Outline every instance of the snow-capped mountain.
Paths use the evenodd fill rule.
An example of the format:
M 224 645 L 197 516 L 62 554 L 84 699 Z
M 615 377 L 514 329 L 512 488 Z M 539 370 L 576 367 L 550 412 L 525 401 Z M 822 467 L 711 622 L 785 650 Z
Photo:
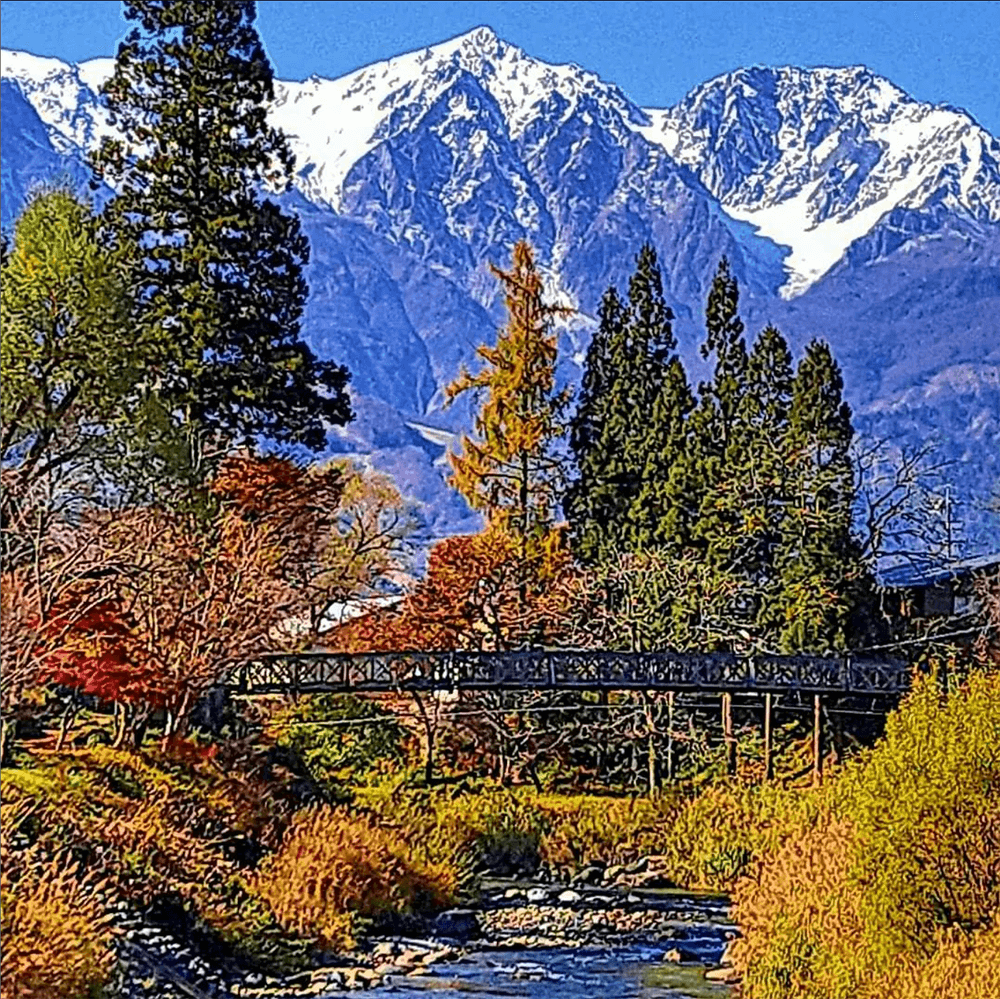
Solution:
M 645 134 L 661 143 L 679 161 L 689 165 L 733 217 L 752 223 L 760 234 L 790 247 L 788 294 L 801 293 L 835 265 L 853 243 L 902 212 L 939 212 L 941 208 L 976 222 L 1000 224 L 1000 143 L 960 109 L 922 104 L 862 66 L 843 68 L 742 69 L 719 77 L 693 90 L 676 108 L 650 113 L 655 121 Z
M 277 83 L 271 120 L 288 135 L 297 159 L 297 191 L 287 203 L 300 214 L 312 244 L 305 334 L 319 353 L 348 364 L 362 419 L 336 436 L 335 447 L 364 449 L 395 469 L 423 454 L 420 482 L 439 481 L 440 436 L 427 440 L 426 425 L 456 429 L 468 424 L 467 410 L 442 411 L 443 389 L 503 319 L 502 300 L 488 264 L 505 264 L 514 241 L 526 237 L 535 248 L 550 297 L 579 311 L 563 330 L 564 378 L 573 379 L 602 293 L 611 282 L 623 288 L 643 241 L 656 245 L 681 347 L 696 372 L 705 292 L 719 257 L 727 255 L 739 280 L 749 330 L 774 320 L 798 349 L 812 336 L 825 336 L 843 364 L 850 397 L 883 429 L 920 397 L 921 427 L 943 394 L 920 396 L 921 386 L 938 376 L 961 397 L 997 401 L 993 389 L 957 390 L 944 372 L 1000 363 L 1000 143 L 960 109 L 921 103 L 863 67 L 741 69 L 700 85 L 673 109 L 642 109 L 614 85 L 575 65 L 552 66 L 480 28 L 457 38 L 375 64 L 338 79 Z M 97 94 L 113 63 L 101 58 L 74 67 L 53 59 L 3 51 L 3 221 L 14 219 L 32 178 L 51 177 L 58 164 L 75 164 L 113 128 Z M 975 405 L 942 409 L 946 428 Z M 894 409 L 876 408 L 889 397 L 903 401 Z M 997 430 L 982 438 L 998 451 Z

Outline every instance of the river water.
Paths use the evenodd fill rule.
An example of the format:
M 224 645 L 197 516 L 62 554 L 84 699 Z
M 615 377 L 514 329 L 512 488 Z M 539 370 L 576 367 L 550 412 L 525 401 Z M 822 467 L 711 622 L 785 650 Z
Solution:
M 523 997 L 527 999 L 725 999 L 731 991 L 725 986 L 704 981 L 704 968 L 718 963 L 731 930 L 725 899 L 675 891 L 644 893 L 641 903 L 635 898 L 634 906 L 647 912 L 650 935 L 644 939 L 646 926 L 626 938 L 609 938 L 605 946 L 591 935 L 579 946 L 524 947 L 524 933 L 506 943 L 495 940 L 475 945 L 458 961 L 431 965 L 420 977 L 391 976 L 381 988 L 386 994 L 411 999 L 482 996 Z M 504 905 L 501 888 L 483 899 L 485 907 L 498 914 Z M 590 897 L 599 894 L 585 891 L 577 907 L 594 912 Z M 663 958 L 674 949 L 683 951 L 683 965 Z M 556 912 L 548 907 L 535 909 L 544 925 L 547 912 Z
M 674 965 L 662 962 L 664 947 L 629 946 L 606 949 L 486 950 L 477 952 L 462 960 L 430 969 L 430 973 L 419 978 L 404 977 L 394 978 L 383 989 L 392 996 L 413 999 L 482 996 L 523 997 L 527 999 L 696 999 L 727 999 L 728 987 L 705 982 L 702 967 L 696 965 Z M 721 951 L 721 946 L 713 946 L 716 957 Z

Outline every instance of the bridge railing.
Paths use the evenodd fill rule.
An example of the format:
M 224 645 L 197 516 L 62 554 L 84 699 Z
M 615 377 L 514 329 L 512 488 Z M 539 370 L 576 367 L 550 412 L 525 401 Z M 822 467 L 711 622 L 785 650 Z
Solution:
M 559 650 L 362 653 L 336 653 L 266 654 L 234 664 L 228 686 L 242 694 L 365 690 L 518 689 L 691 689 L 825 692 L 829 691 L 898 694 L 909 687 L 909 672 L 903 662 L 849 657 L 787 656 L 740 656 L 734 653 L 623 652 L 563 649 Z

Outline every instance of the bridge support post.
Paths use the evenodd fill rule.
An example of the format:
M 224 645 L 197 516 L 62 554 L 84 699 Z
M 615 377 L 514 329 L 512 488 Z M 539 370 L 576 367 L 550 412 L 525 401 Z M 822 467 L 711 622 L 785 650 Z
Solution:
M 667 696 L 667 750 L 666 769 L 668 781 L 673 781 L 675 777 L 674 742 L 674 720 L 676 691 L 668 691 Z
M 722 693 L 722 721 L 723 733 L 726 750 L 726 763 L 727 773 L 731 776 L 735 776 L 737 767 L 737 749 L 736 740 L 733 732 L 732 709 L 732 693 Z
M 773 695 L 771 692 L 766 692 L 765 697 L 764 738 L 764 755 L 765 777 L 766 781 L 773 781 L 774 773 L 772 750 L 773 739 L 772 726 Z
M 813 781 L 818 784 L 822 781 L 823 764 L 822 711 L 822 697 L 818 693 L 814 695 L 813 716 Z
M 647 777 L 648 793 L 650 798 L 655 797 L 659 787 L 659 762 L 657 757 L 655 737 L 656 733 L 655 726 L 655 692 L 647 690 L 643 694 L 647 736 Z

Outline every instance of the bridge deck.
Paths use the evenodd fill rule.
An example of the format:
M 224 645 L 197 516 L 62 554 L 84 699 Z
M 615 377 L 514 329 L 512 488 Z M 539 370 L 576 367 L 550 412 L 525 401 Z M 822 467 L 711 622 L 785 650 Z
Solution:
M 896 660 L 807 656 L 741 656 L 729 653 L 618 652 L 563 650 L 536 651 L 482 652 L 475 651 L 344 654 L 340 653 L 265 654 L 235 664 L 226 685 L 232 692 L 247 695 L 259 694 L 420 690 L 580 690 L 611 689 L 739 691 L 899 695 L 909 688 L 908 666 Z

